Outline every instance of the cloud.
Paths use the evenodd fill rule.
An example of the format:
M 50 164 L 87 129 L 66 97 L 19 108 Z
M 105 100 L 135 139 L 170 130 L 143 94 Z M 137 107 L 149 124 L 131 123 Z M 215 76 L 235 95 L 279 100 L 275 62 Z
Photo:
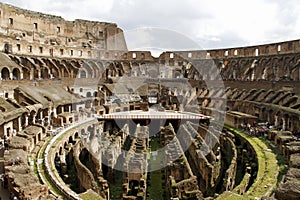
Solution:
M 254 0 L 250 1 L 232 0 L 187 0 L 183 1 L 165 0 L 158 1 L 140 0 L 87 0 L 83 1 L 75 0 L 66 2 L 61 0 L 44 0 L 42 4 L 39 0 L 22 1 L 14 0 L 6 0 L 5 2 L 25 8 L 42 12 L 58 15 L 70 20 L 78 18 L 101 21 L 116 22 L 125 32 L 142 27 L 151 27 L 174 30 L 199 43 L 199 46 L 206 48 L 220 48 L 227 47 L 242 46 L 294 39 L 299 39 L 300 33 L 300 5 L 297 0 Z M 176 44 L 178 38 L 174 36 L 173 40 Z

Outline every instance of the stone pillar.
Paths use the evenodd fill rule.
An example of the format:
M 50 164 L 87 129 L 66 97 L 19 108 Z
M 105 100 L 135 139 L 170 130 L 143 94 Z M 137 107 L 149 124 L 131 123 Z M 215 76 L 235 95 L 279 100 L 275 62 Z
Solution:
M 286 129 L 291 131 L 292 129 L 292 127 L 290 126 L 292 126 L 290 122 L 292 121 L 290 120 L 292 119 L 288 118 L 286 120 Z
M 287 126 L 286 125 L 287 120 L 283 117 L 282 119 L 283 123 L 282 130 L 285 131 Z
M 72 106 L 70 104 L 68 107 L 68 112 L 70 112 L 71 114 L 72 110 Z
M 24 75 L 22 71 L 20 74 L 20 79 L 23 79 L 24 77 Z
M 57 108 L 53 108 L 53 117 L 57 118 Z
M 34 69 L 33 67 L 30 71 L 30 80 L 33 80 L 34 78 Z
M 28 116 L 26 114 L 25 119 L 25 127 L 29 126 L 28 125 Z
M 13 80 L 13 74 L 14 73 L 10 72 L 10 79 Z
M 274 123 L 275 127 L 278 127 L 279 123 L 277 114 L 276 116 L 275 114 L 275 122 Z
M 21 131 L 22 129 L 22 122 L 21 117 L 18 117 L 18 130 L 16 131 Z
M 32 123 L 35 124 L 36 122 L 36 115 L 38 114 L 34 114 L 32 118 Z
M 38 79 L 41 79 L 41 70 L 39 68 L 38 73 Z
M 47 120 L 48 118 L 48 125 L 50 126 L 51 125 L 50 122 L 51 118 L 50 120 L 50 107 L 48 110 L 47 116 L 48 116 Z

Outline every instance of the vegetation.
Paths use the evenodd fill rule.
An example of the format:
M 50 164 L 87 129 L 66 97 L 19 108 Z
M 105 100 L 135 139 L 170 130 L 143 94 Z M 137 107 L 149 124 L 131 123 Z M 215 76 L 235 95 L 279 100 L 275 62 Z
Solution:
M 103 200 L 103 198 L 99 197 L 99 195 L 94 192 L 90 190 L 88 190 L 88 191 L 79 195 L 80 198 L 84 200 Z
M 255 181 L 246 193 L 242 195 L 237 195 L 230 192 L 226 192 L 218 197 L 221 199 L 243 199 L 241 198 L 249 199 L 253 199 L 257 197 L 270 196 L 277 185 L 278 177 L 280 169 L 281 170 L 275 155 L 278 152 L 273 152 L 269 147 L 268 143 L 262 139 L 255 137 L 250 136 L 246 133 L 240 130 L 231 127 L 226 125 L 225 128 L 240 136 L 249 142 L 253 148 L 256 154 L 258 161 L 258 169 L 257 176 Z M 243 184 L 243 181 L 240 183 Z
M 147 194 L 149 195 L 149 199 L 153 199 L 157 200 L 166 199 L 164 198 L 165 186 L 165 180 L 164 173 L 163 169 L 160 169 L 163 161 L 162 155 L 161 154 L 157 154 L 154 158 L 151 154 L 150 157 L 150 162 L 149 160 L 150 169 L 157 169 L 159 170 L 149 172 L 148 174 L 147 181 Z M 157 138 L 152 138 L 150 142 L 151 151 L 156 151 L 160 148 L 159 143 Z

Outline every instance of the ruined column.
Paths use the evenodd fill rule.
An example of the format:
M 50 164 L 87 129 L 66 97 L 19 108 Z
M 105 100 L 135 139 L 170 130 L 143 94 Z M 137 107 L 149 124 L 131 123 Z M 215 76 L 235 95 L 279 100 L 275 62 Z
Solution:
M 57 118 L 57 108 L 53 108 L 53 117 Z
M 41 70 L 39 68 L 38 73 L 38 79 L 41 79 Z
M 282 130 L 285 131 L 287 126 L 287 122 L 286 118 L 283 117 L 282 120 L 283 121 Z
M 36 124 L 36 115 L 38 114 L 34 114 L 32 118 L 32 124 Z
M 279 126 L 279 122 L 278 118 L 279 118 L 276 114 L 275 117 L 275 123 L 274 123 L 276 128 L 277 127 Z
M 18 131 L 21 131 L 22 129 L 22 122 L 21 117 L 18 117 Z
M 40 120 L 44 119 L 43 118 L 43 112 L 41 110 L 39 114 L 40 116 Z
M 26 114 L 25 119 L 25 127 L 29 126 L 28 125 L 28 116 Z
M 33 80 L 34 78 L 34 69 L 33 67 L 30 71 L 30 80 Z

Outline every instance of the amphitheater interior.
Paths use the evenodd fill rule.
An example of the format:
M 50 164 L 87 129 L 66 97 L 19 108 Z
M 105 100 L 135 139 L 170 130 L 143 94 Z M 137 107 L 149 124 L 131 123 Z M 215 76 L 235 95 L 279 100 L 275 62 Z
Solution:
M 0 3 L 0 164 L 2 188 L 18 199 L 123 199 L 127 200 L 162 199 L 180 200 L 185 199 L 263 199 L 300 200 L 300 40 L 286 41 L 271 44 L 223 49 L 163 52 L 159 57 L 152 56 L 150 51 L 128 51 L 123 31 L 116 24 L 83 20 L 68 21 L 60 17 L 31 11 Z

